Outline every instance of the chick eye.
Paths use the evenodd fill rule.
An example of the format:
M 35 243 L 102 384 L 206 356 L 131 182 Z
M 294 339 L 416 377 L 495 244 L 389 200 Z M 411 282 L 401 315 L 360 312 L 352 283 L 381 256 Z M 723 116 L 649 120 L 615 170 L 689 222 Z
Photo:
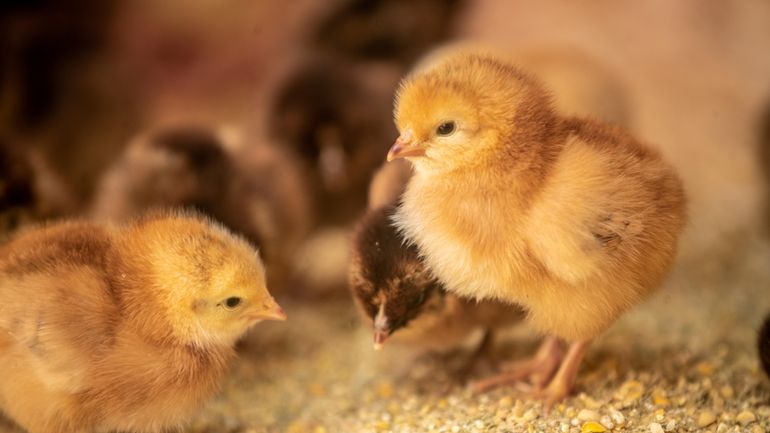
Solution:
M 436 132 L 439 135 L 446 136 L 452 134 L 455 130 L 455 122 L 451 121 L 449 121 L 441 124 L 437 127 Z
M 239 297 L 230 297 L 225 300 L 225 305 L 228 309 L 232 309 L 238 306 L 241 302 L 241 298 Z

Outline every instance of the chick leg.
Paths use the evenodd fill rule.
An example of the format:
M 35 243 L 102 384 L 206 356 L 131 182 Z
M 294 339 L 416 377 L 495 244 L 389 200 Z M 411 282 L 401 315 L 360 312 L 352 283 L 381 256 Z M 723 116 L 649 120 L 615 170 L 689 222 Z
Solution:
M 569 395 L 573 389 L 579 367 L 587 349 L 591 341 L 579 341 L 570 344 L 567 353 L 557 371 L 546 388 L 541 391 L 536 393 L 536 396 L 545 400 L 545 407 L 549 408 Z
M 562 358 L 562 352 L 558 338 L 549 336 L 542 343 L 534 357 L 529 359 L 511 364 L 504 369 L 508 371 L 501 374 L 472 384 L 472 389 L 476 392 L 482 392 L 503 385 L 519 382 L 526 378 L 531 378 L 536 388 L 542 388 L 551 378 L 559 365 Z

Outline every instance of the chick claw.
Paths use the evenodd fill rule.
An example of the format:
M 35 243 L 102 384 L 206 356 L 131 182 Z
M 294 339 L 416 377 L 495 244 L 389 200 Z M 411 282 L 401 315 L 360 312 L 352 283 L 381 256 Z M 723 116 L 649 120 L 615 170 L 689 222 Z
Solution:
M 558 368 L 563 356 L 559 340 L 554 337 L 547 337 L 543 342 L 534 357 L 526 360 L 510 363 L 503 367 L 504 373 L 481 381 L 474 382 L 471 387 L 474 392 L 483 392 L 499 386 L 518 383 L 527 378 L 531 380 L 534 391 L 541 391 L 549 382 Z

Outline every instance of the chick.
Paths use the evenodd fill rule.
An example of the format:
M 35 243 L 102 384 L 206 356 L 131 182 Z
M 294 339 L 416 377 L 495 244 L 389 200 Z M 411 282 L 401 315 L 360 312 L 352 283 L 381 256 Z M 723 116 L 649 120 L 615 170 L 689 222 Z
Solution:
M 268 280 L 272 287 L 281 287 L 286 279 L 290 257 L 308 230 L 311 218 L 309 198 L 298 168 L 276 148 L 265 145 L 240 145 L 236 137 L 201 126 L 175 126 L 156 130 L 138 137 L 130 143 L 124 154 L 103 178 L 94 201 L 91 214 L 94 218 L 123 221 L 150 209 L 164 207 L 178 207 L 193 208 L 214 218 L 236 232 L 243 235 L 259 248 L 268 270 Z
M 548 335 L 537 355 L 508 374 L 478 384 L 477 389 L 526 378 L 538 378 L 535 389 L 550 405 L 566 396 L 573 388 L 578 369 L 589 343 L 623 313 L 655 291 L 675 258 L 678 238 L 685 223 L 685 199 L 680 180 L 659 155 L 624 132 L 592 120 L 562 117 L 553 110 L 547 92 L 531 77 L 491 54 L 459 51 L 403 80 L 395 105 L 395 119 L 400 135 L 388 154 L 388 159 L 407 158 L 416 169 L 393 219 L 405 236 L 416 244 L 425 261 L 449 292 L 476 299 L 492 299 L 522 305 L 533 328 Z M 569 349 L 561 357 L 561 340 L 569 341 Z
M 25 216 L 28 210 L 34 207 L 37 200 L 36 192 L 34 186 L 34 174 L 33 169 L 28 159 L 22 150 L 0 138 L 0 233 L 14 229 Z
M 493 329 L 520 319 L 520 315 L 511 314 L 510 308 L 496 302 L 482 302 L 468 301 L 446 292 L 441 284 L 433 277 L 420 258 L 414 245 L 408 243 L 392 224 L 391 217 L 401 194 L 411 176 L 411 168 L 406 161 L 397 160 L 383 165 L 373 178 L 369 191 L 369 209 L 358 223 L 352 239 L 349 283 L 354 299 L 362 312 L 373 323 L 375 348 L 380 348 L 386 339 L 398 331 L 396 340 L 426 349 L 444 349 L 456 346 L 473 332 L 481 329 L 486 333 L 478 352 L 488 349 L 491 344 Z
M 119 228 L 74 220 L 26 231 L 0 247 L 0 365 L 0 406 L 3 412 L 31 433 L 57 432 L 126 431 L 156 432 L 180 425 L 216 391 L 234 354 L 233 344 L 253 325 L 262 320 L 285 320 L 285 314 L 266 289 L 263 267 L 256 251 L 247 242 L 203 218 L 180 214 L 160 214 L 143 218 Z
M 758 351 L 761 364 L 766 374 L 770 377 L 770 315 L 767 315 L 758 336 Z
M 317 208 L 316 216 L 320 224 L 346 224 L 365 207 L 367 182 L 381 162 L 381 154 L 387 151 L 390 138 L 395 131 L 386 119 L 390 108 L 390 96 L 398 81 L 400 72 L 389 68 L 363 67 L 357 68 L 335 59 L 315 58 L 296 66 L 277 92 L 270 115 L 271 138 L 285 147 L 303 164 Z M 377 80 L 368 81 L 368 76 L 376 76 Z
M 0 139 L 0 233 L 12 231 L 26 224 L 68 213 L 73 208 L 74 200 L 64 181 L 52 171 L 40 153 L 33 149 L 10 140 Z
M 449 37 L 452 32 L 455 18 L 459 16 L 467 2 L 459 0 L 348 0 L 341 3 L 329 16 L 324 18 L 314 36 L 314 45 L 339 57 L 357 60 L 368 60 L 373 59 L 395 61 L 407 66 L 433 45 Z
M 510 308 L 496 302 L 481 302 L 469 301 L 448 293 L 424 265 L 415 246 L 407 243 L 390 221 L 395 208 L 392 206 L 369 210 L 359 222 L 353 237 L 349 278 L 349 283 L 354 299 L 361 311 L 372 323 L 374 334 L 374 346 L 378 351 L 387 339 L 396 333 L 395 341 L 430 350 L 440 350 L 455 347 L 477 330 L 483 330 L 485 335 L 478 351 L 488 349 L 495 327 L 521 319 Z

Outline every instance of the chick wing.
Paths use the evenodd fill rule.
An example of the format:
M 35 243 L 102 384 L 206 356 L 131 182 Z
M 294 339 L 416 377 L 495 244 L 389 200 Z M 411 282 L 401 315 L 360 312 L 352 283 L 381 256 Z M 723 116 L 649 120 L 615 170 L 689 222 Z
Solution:
M 3 348 L 0 359 L 4 371 L 11 373 L 18 368 L 34 372 L 39 380 L 51 388 L 69 392 L 79 391 L 86 384 L 88 371 L 105 347 L 109 346 L 118 315 L 116 304 L 109 290 L 109 284 L 102 270 L 93 264 L 83 263 L 83 251 L 100 252 L 104 246 L 98 237 L 90 239 L 69 239 L 68 254 L 61 254 L 57 259 L 50 255 L 50 249 L 29 251 L 17 254 L 7 252 L 0 264 L 0 344 Z M 62 239 L 57 239 L 55 235 L 31 241 L 48 241 L 54 250 L 64 247 Z

